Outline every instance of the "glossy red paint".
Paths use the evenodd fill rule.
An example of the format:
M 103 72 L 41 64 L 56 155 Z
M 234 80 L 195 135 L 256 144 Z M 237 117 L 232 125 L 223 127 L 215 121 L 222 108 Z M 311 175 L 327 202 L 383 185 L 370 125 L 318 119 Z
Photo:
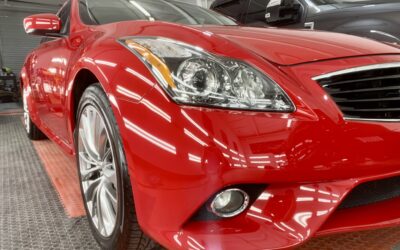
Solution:
M 75 126 L 75 108 L 77 104 L 73 94 L 79 83 L 79 74 L 90 72 L 97 78 L 108 96 L 120 129 L 129 168 L 139 222 L 147 233 L 169 249 L 283 249 L 299 245 L 315 235 L 392 225 L 400 223 L 398 205 L 391 207 L 376 204 L 376 210 L 366 209 L 368 216 L 357 217 L 358 210 L 335 214 L 335 209 L 350 190 L 360 183 L 400 174 L 398 149 L 400 138 L 399 123 L 346 122 L 338 107 L 312 78 L 325 73 L 353 67 L 379 63 L 400 62 L 400 50 L 395 47 L 351 36 L 321 32 L 260 29 L 238 27 L 186 26 L 162 22 L 133 21 L 86 27 L 79 19 L 77 1 L 72 1 L 71 28 L 69 36 L 43 43 L 28 56 L 21 75 L 23 87 L 27 92 L 30 112 L 33 121 L 53 140 L 65 149 L 67 153 L 73 154 L 73 133 Z M 128 36 L 158 36 L 178 40 L 201 48 L 212 53 L 243 60 L 265 72 L 287 92 L 297 109 L 290 114 L 213 109 L 178 105 L 168 98 L 146 66 L 133 54 L 117 43 L 116 39 Z M 248 211 L 234 218 L 217 221 L 190 221 L 191 216 L 213 195 L 227 185 L 258 183 L 269 185 Z M 366 140 L 372 136 L 380 140 Z
M 59 17 L 54 14 L 36 14 L 25 18 L 23 22 L 26 33 L 31 34 L 43 35 L 47 33 L 49 34 L 53 33 L 57 33 L 60 31 L 61 27 L 61 22 L 59 18 Z

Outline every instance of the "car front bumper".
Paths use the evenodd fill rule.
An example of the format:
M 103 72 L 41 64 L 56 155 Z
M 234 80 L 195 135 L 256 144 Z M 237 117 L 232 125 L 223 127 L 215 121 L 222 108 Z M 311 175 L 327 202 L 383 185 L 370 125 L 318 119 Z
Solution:
M 400 175 L 400 123 L 386 123 L 346 121 L 337 106 L 318 84 L 310 79 L 315 76 L 324 73 L 367 64 L 400 61 L 400 56 L 375 56 L 322 62 L 281 68 L 286 76 L 275 80 L 281 83 L 296 105 L 296 112 L 288 114 L 225 110 L 178 106 L 169 99 L 157 85 L 138 103 L 131 102 L 126 91 L 116 96 L 115 105 L 119 115 L 118 119 L 126 152 L 139 222 L 147 233 L 169 249 L 284 249 L 298 245 L 316 235 L 393 225 L 400 222 L 400 201 L 394 199 L 362 207 L 336 210 L 349 192 L 362 183 Z M 230 219 L 201 221 L 193 220 L 194 214 L 214 195 L 223 188 L 240 184 L 264 184 L 268 186 L 250 208 L 240 215 Z

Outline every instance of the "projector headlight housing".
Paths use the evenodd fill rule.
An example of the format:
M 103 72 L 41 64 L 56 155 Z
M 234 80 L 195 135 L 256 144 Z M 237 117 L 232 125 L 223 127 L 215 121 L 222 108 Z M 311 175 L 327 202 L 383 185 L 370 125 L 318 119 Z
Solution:
M 242 61 L 214 55 L 206 52 L 202 49 L 169 39 L 154 37 L 129 37 L 118 40 L 120 43 L 140 58 L 148 67 L 163 88 L 174 101 L 181 104 L 199 106 L 214 107 L 241 110 L 271 111 L 280 112 L 293 112 L 296 108 L 285 92 L 271 78 L 252 66 Z

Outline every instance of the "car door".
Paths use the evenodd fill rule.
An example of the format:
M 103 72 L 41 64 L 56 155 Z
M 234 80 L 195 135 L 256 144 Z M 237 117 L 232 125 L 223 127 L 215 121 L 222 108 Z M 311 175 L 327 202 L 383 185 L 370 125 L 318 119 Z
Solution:
M 69 60 L 75 49 L 70 45 L 69 36 L 71 4 L 69 0 L 57 14 L 60 18 L 62 23 L 62 29 L 58 38 L 51 38 L 45 37 L 39 47 L 35 52 L 33 56 L 34 64 L 34 81 L 35 100 L 38 117 L 44 130 L 58 137 L 63 142 L 69 144 L 68 138 L 67 122 L 65 110 L 65 92 L 67 71 L 69 70 Z

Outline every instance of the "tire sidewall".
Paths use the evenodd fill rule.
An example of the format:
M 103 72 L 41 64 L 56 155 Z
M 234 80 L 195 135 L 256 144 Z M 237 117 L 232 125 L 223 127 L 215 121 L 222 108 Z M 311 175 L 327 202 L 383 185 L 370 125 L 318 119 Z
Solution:
M 126 199 L 127 201 L 126 193 L 124 189 L 127 180 L 129 182 L 126 160 L 118 128 L 116 124 L 114 116 L 110 107 L 106 96 L 98 86 L 95 85 L 88 88 L 84 93 L 79 104 L 78 109 L 74 134 L 74 140 L 78 173 L 80 186 L 85 209 L 90 227 L 96 240 L 103 249 L 120 249 L 119 244 L 121 244 L 121 238 L 124 238 L 124 234 L 127 226 L 125 222 L 128 209 Z M 91 219 L 84 195 L 80 172 L 79 155 L 78 143 L 79 139 L 79 129 L 80 119 L 83 111 L 87 106 L 91 106 L 95 108 L 103 119 L 108 133 L 110 137 L 110 146 L 115 154 L 116 170 L 118 181 L 118 207 L 116 223 L 113 233 L 109 237 L 105 237 L 99 233 L 96 227 Z

